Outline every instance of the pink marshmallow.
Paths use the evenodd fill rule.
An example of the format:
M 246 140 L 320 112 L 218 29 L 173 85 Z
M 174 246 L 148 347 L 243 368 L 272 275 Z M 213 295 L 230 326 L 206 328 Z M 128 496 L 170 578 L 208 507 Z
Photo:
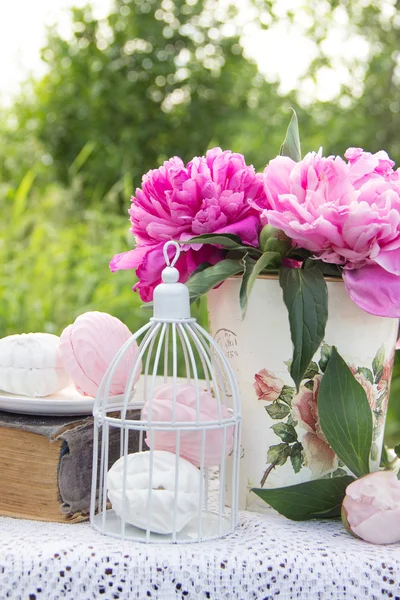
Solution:
M 64 367 L 70 376 L 79 392 L 86 395 L 95 397 L 102 379 L 109 365 L 119 350 L 131 337 L 131 332 L 120 320 L 106 313 L 94 311 L 79 315 L 74 323 L 65 328 L 60 337 L 60 353 Z M 111 395 L 123 394 L 129 374 L 138 351 L 138 347 L 135 341 L 121 360 L 114 374 L 110 391 Z M 140 376 L 141 366 L 135 377 L 135 384 Z
M 179 452 L 180 456 L 191 462 L 196 466 L 200 466 L 203 446 L 203 436 L 201 426 L 202 422 L 214 422 L 218 423 L 219 419 L 225 420 L 231 417 L 227 407 L 221 404 L 219 412 L 218 401 L 207 391 L 199 389 L 199 408 L 198 412 L 199 424 L 199 431 L 181 431 L 180 436 Z M 197 415 L 197 401 L 196 388 L 193 384 L 179 383 L 176 387 L 175 416 L 177 429 L 165 431 L 161 430 L 154 430 L 152 435 L 147 434 L 146 443 L 153 446 L 154 450 L 163 450 L 176 453 L 177 436 L 176 432 L 179 428 L 179 422 L 191 422 L 195 423 Z M 233 425 L 226 425 L 225 447 L 224 442 L 223 424 L 219 428 L 206 430 L 204 446 L 204 466 L 218 466 L 221 462 L 224 453 L 225 457 L 229 455 L 233 449 L 234 433 Z M 164 384 L 155 389 L 152 405 L 151 415 L 149 415 L 149 401 L 145 403 L 141 419 L 145 421 L 150 417 L 150 422 L 171 422 L 173 417 L 173 384 Z

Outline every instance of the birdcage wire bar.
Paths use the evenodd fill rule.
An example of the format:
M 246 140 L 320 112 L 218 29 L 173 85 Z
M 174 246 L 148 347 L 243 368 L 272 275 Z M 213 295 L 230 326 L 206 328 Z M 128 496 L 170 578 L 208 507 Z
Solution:
M 214 539 L 232 532 L 237 524 L 238 476 L 241 428 L 241 409 L 237 383 L 226 357 L 210 335 L 192 318 L 158 318 L 152 317 L 119 351 L 109 366 L 99 388 L 94 407 L 94 452 L 92 482 L 91 521 L 94 528 L 113 537 L 156 543 L 170 542 L 175 543 L 197 542 Z M 172 531 L 166 534 L 156 533 L 151 530 L 150 521 L 152 506 L 155 439 L 160 434 L 171 434 L 171 452 L 175 454 L 174 497 L 172 516 Z M 146 527 L 137 527 L 126 521 L 128 466 L 130 436 L 138 435 L 138 451 L 148 453 L 149 467 L 148 478 Z M 180 469 L 182 444 L 192 439 L 196 440 L 199 457 L 197 465 L 199 476 L 197 514 L 182 529 L 178 531 L 178 497 L 180 493 Z M 110 466 L 109 444 L 110 429 L 119 431 L 119 458 L 123 460 L 120 517 L 111 507 L 108 498 L 108 473 Z M 134 343 L 138 344 L 136 359 L 130 368 L 124 393 L 120 403 L 110 402 L 110 392 L 116 369 Z M 159 384 L 169 385 L 173 389 L 170 420 L 153 420 L 153 401 Z M 186 420 L 177 414 L 177 396 L 179 388 L 184 383 L 194 387 L 195 393 L 193 402 L 194 419 Z M 220 439 L 218 464 L 210 464 L 205 459 L 210 439 Z M 216 415 L 209 416 L 202 412 L 201 393 L 207 393 L 216 401 Z M 143 365 L 141 398 L 134 395 L 135 380 Z M 232 449 L 228 458 L 228 439 L 228 432 L 232 439 Z M 178 355 L 183 371 L 178 379 Z M 229 476 L 230 480 L 229 492 L 225 487 Z M 131 409 L 142 407 L 140 414 Z

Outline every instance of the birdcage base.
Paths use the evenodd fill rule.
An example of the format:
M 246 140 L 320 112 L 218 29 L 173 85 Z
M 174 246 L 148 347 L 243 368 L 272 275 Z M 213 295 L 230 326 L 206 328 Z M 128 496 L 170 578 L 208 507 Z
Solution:
M 102 534 L 117 538 L 150 543 L 190 543 L 210 540 L 220 538 L 233 532 L 235 524 L 230 516 L 220 516 L 216 513 L 211 511 L 204 511 L 202 517 L 202 531 L 199 535 L 198 518 L 194 519 L 187 524 L 174 538 L 172 534 L 164 535 L 150 532 L 148 538 L 145 530 L 140 529 L 126 522 L 124 535 L 122 532 L 121 523 L 121 518 L 112 510 L 107 510 L 103 521 L 103 513 L 99 513 L 94 516 L 92 520 L 92 527 Z

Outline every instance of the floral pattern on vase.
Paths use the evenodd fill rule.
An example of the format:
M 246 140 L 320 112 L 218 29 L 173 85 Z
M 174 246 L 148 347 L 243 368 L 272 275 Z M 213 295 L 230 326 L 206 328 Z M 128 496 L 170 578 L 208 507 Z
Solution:
M 321 380 L 329 359 L 332 347 L 323 343 L 319 362 L 311 362 L 297 394 L 295 387 L 284 385 L 283 381 L 265 368 L 255 374 L 253 386 L 259 401 L 266 402 L 265 409 L 269 416 L 277 422 L 271 428 L 276 436 L 280 438 L 280 442 L 269 447 L 266 459 L 266 467 L 259 484 L 264 486 L 271 471 L 290 461 L 294 472 L 298 473 L 303 467 L 309 467 L 313 478 L 333 477 L 345 474 L 344 466 L 329 445 L 319 424 L 318 411 L 318 394 Z M 383 435 L 386 416 L 394 354 L 385 360 L 385 353 L 383 345 L 377 352 L 370 368 L 366 367 L 357 367 L 352 364 L 348 365 L 355 378 L 364 389 L 372 412 L 374 424 L 371 460 L 376 463 L 380 458 L 380 447 L 376 441 Z

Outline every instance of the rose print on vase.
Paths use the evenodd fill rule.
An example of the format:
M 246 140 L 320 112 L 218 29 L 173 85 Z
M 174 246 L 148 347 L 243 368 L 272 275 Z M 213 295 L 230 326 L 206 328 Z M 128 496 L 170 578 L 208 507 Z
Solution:
M 254 386 L 258 399 L 261 400 L 274 401 L 278 399 L 281 393 L 284 386 L 283 381 L 275 376 L 264 368 L 260 372 L 255 375 L 255 381 Z
M 240 358 L 230 358 L 238 380 L 243 400 L 243 426 L 241 443 L 245 452 L 241 462 L 239 507 L 243 509 L 266 512 L 266 504 L 250 490 L 261 487 L 274 489 L 306 482 L 318 478 L 318 469 L 329 470 L 316 463 L 319 459 L 318 446 L 326 450 L 325 440 L 319 436 L 318 418 L 308 423 L 304 414 L 302 421 L 295 407 L 300 400 L 291 376 L 288 359 L 292 357 L 293 348 L 286 308 L 282 301 L 282 289 L 277 278 L 256 278 L 246 318 L 242 321 L 239 297 L 241 280 L 233 276 L 220 287 L 209 293 L 210 329 L 214 337 L 221 328 L 235 332 Z M 298 386 L 304 401 L 311 396 L 304 396 L 306 390 L 313 390 L 315 377 L 324 375 L 331 351 L 331 346 L 335 346 L 360 383 L 367 387 L 366 394 L 373 400 L 374 436 L 371 469 L 377 469 L 381 452 L 387 401 L 387 382 L 390 378 L 391 362 L 398 335 L 398 320 L 368 315 L 350 300 L 342 282 L 327 281 L 329 316 L 324 337 Z M 323 477 L 329 478 L 344 474 L 344 468 L 339 461 Z M 314 394 L 313 400 L 318 401 L 318 395 Z M 259 484 L 265 478 L 263 486 Z
M 304 463 L 311 471 L 314 478 L 320 478 L 334 471 L 338 468 L 338 460 L 336 455 L 329 445 L 319 424 L 318 415 L 318 393 L 321 380 L 321 375 L 316 375 L 312 381 L 313 383 L 312 390 L 302 385 L 299 392 L 293 399 L 292 406 L 292 418 L 299 424 L 297 425 L 306 431 L 302 441 L 304 457 Z
M 319 424 L 318 411 L 318 394 L 321 381 L 329 359 L 332 347 L 324 343 L 321 348 L 319 363 L 311 362 L 297 394 L 294 387 L 284 385 L 283 381 L 265 368 L 254 375 L 254 388 L 258 400 L 266 402 L 265 409 L 271 419 L 277 421 L 271 428 L 276 436 L 280 438 L 280 442 L 269 447 L 266 459 L 265 471 L 260 474 L 260 486 L 264 486 L 271 471 L 290 462 L 295 474 L 305 467 L 310 470 L 313 479 L 345 475 L 343 467 L 335 453 L 329 445 Z M 372 413 L 374 425 L 371 461 L 379 466 L 381 442 L 383 436 L 389 392 L 389 385 L 394 359 L 394 353 L 386 361 L 383 345 L 376 354 L 371 367 L 358 367 L 353 364 L 348 365 L 355 378 L 365 391 Z

